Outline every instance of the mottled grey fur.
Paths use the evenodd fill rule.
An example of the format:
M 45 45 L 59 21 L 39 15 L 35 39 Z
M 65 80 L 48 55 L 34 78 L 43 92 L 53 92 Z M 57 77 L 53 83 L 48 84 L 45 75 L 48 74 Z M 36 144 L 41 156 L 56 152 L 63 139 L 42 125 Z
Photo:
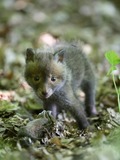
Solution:
M 33 89 L 38 97 L 43 100 L 44 108 L 47 110 L 51 110 L 54 116 L 56 117 L 59 112 L 63 109 L 70 112 L 76 120 L 80 129 L 82 129 L 86 128 L 89 124 L 86 115 L 91 116 L 96 115 L 97 113 L 95 106 L 95 77 L 90 63 L 83 52 L 82 51 L 77 45 L 60 43 L 61 44 L 57 44 L 52 48 L 42 49 L 38 51 L 35 51 L 31 49 L 27 49 L 26 54 L 26 65 L 25 76 L 28 83 Z M 77 91 L 81 89 L 85 94 L 85 110 L 80 100 L 80 98 Z M 56 78 L 55 81 L 55 85 L 53 81 L 52 79 L 51 81 L 50 75 L 54 76 Z M 37 74 L 39 80 L 34 82 L 33 77 L 35 80 Z M 34 68 L 33 70 L 31 69 Z M 57 74 L 58 71 L 58 76 Z

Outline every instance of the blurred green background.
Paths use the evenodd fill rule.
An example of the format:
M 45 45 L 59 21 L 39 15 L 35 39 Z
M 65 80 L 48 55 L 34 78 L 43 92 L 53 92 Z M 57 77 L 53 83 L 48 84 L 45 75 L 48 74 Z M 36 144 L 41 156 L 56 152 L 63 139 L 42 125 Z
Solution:
M 48 44 L 49 45 L 54 44 L 56 40 L 63 39 L 68 41 L 73 40 L 80 40 L 85 44 L 85 48 L 88 53 L 93 53 L 93 60 L 96 66 L 100 72 L 105 71 L 102 67 L 106 68 L 104 65 L 104 55 L 105 51 L 110 50 L 114 50 L 119 53 L 120 51 L 120 35 L 119 37 L 120 29 L 120 4 L 118 0 L 115 1 L 111 0 L 88 0 L 59 0 L 61 1 L 53 0 L 1 0 L 0 3 L 0 67 L 8 70 L 7 65 L 14 62 L 14 61 L 20 63 L 20 65 L 24 65 L 24 55 L 23 53 L 27 47 L 35 47 L 37 48 L 44 44 Z

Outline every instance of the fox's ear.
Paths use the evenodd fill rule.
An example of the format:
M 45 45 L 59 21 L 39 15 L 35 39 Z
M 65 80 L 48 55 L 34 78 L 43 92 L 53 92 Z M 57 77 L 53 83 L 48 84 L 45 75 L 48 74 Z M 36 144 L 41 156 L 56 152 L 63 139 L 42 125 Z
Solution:
M 29 61 L 34 61 L 34 57 L 35 51 L 32 49 L 31 48 L 27 48 L 26 51 L 26 63 L 31 62 Z
M 58 56 L 58 62 L 59 62 L 63 63 L 64 59 L 64 53 L 59 53 Z
M 59 62 L 63 63 L 64 61 L 64 50 L 63 49 L 58 51 L 54 54 L 56 60 Z

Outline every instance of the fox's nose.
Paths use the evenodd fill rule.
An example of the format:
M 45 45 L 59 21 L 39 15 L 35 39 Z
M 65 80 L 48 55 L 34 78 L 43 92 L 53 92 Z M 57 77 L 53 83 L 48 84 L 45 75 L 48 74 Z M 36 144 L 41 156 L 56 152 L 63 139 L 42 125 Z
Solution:
M 42 91 L 42 95 L 45 96 L 47 95 L 47 92 L 46 91 Z

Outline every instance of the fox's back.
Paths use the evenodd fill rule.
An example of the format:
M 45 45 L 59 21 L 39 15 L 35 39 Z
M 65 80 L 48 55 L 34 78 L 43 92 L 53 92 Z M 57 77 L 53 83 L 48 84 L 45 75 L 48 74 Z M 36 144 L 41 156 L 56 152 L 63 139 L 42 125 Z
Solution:
M 86 78 L 90 79 L 88 78 L 94 78 L 94 74 L 91 64 L 85 54 L 82 50 L 82 48 L 77 44 L 66 44 L 62 43 L 64 44 L 59 44 L 55 46 L 54 51 L 54 52 L 60 56 L 63 56 L 63 62 L 66 63 L 67 68 L 70 70 L 71 74 L 73 80 L 78 81 L 80 80 L 80 82 L 82 78 L 86 79 Z

